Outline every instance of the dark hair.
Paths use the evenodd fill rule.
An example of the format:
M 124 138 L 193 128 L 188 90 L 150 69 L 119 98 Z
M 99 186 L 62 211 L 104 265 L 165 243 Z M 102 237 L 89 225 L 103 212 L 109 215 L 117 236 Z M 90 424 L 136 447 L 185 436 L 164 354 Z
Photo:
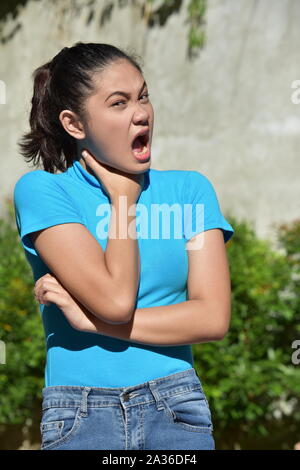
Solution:
M 84 101 L 95 91 L 92 77 L 94 72 L 102 71 L 108 65 L 116 61 L 123 59 L 127 60 L 142 73 L 142 69 L 138 61 L 142 59 L 134 53 L 130 54 L 110 44 L 76 42 L 71 48 L 65 47 L 50 61 L 37 68 L 32 74 L 34 81 L 32 103 L 29 121 L 31 130 L 23 135 L 18 143 L 21 153 L 27 162 L 33 161 L 34 166 L 42 163 L 44 170 L 53 173 L 57 170 L 64 171 L 73 164 L 76 153 L 76 139 L 67 133 L 59 119 L 60 112 L 64 109 L 68 109 L 76 113 L 85 122 L 85 116 Z

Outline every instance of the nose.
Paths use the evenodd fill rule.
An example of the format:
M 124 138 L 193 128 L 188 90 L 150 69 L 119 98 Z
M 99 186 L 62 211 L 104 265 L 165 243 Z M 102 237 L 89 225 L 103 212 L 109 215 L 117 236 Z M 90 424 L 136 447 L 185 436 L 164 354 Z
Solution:
M 133 119 L 134 123 L 137 123 L 141 122 L 146 123 L 144 122 L 149 122 L 150 116 L 150 110 L 148 109 L 146 109 L 145 105 L 140 103 L 137 103 L 137 105 L 135 109 Z

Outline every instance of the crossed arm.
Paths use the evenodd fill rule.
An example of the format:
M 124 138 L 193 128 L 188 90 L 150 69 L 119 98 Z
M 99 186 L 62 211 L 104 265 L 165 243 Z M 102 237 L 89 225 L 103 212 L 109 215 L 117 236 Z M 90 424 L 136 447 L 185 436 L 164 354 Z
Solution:
M 81 257 L 87 254 L 85 246 L 96 249 L 95 245 L 89 243 L 91 234 L 81 224 L 64 224 L 64 238 L 63 242 L 66 252 L 64 258 L 54 250 L 57 233 L 56 226 L 43 230 L 43 236 L 36 236 L 40 233 L 36 231 L 32 238 L 37 250 L 50 268 L 53 274 L 52 278 L 47 275 L 37 281 L 35 290 L 39 292 L 40 303 L 54 302 L 61 309 L 71 325 L 78 330 L 95 333 L 143 344 L 165 346 L 189 344 L 220 340 L 225 336 L 229 328 L 231 313 L 231 296 L 230 275 L 223 235 L 220 229 L 211 229 L 196 235 L 187 245 L 189 269 L 187 285 L 189 300 L 172 305 L 134 309 L 124 299 L 124 291 L 115 306 L 123 305 L 124 317 L 112 320 L 102 315 L 108 305 L 113 294 L 113 283 L 106 277 L 104 283 L 100 273 L 96 276 L 95 270 L 86 268 L 90 275 L 85 278 L 81 268 L 79 277 L 76 276 L 76 266 L 70 266 L 69 260 L 74 260 L 72 249 L 76 235 L 81 239 Z M 103 299 L 101 311 L 93 308 L 99 298 Z M 100 261 L 98 252 L 98 259 L 91 253 L 84 259 Z M 200 249 L 188 249 L 196 242 Z M 77 261 L 82 267 L 82 258 Z

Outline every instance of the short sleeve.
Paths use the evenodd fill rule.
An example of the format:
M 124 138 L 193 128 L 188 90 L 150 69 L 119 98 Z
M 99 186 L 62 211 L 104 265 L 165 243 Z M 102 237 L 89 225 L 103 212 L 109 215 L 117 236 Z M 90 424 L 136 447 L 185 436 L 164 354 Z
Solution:
M 215 190 L 212 184 L 207 177 L 197 171 L 188 171 L 188 174 L 185 180 L 184 191 L 184 236 L 187 241 L 197 234 L 204 231 L 215 228 L 219 228 L 222 230 L 225 244 L 233 236 L 234 232 L 233 228 L 224 217 L 221 211 Z
M 42 170 L 34 170 L 23 175 L 17 182 L 14 188 L 14 192 L 13 197 L 16 223 L 23 247 L 32 254 L 38 255 L 28 235 L 32 232 L 36 231 L 60 224 L 77 222 L 83 224 L 82 218 L 68 194 L 55 180 L 57 176 Z

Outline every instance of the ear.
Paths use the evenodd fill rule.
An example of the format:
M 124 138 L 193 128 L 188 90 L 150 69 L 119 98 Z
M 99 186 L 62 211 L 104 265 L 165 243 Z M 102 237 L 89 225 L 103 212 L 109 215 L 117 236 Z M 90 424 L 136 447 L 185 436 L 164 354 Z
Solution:
M 82 139 L 86 137 L 86 135 L 83 124 L 75 113 L 69 110 L 64 110 L 59 114 L 59 118 L 65 130 L 73 137 L 77 139 Z

